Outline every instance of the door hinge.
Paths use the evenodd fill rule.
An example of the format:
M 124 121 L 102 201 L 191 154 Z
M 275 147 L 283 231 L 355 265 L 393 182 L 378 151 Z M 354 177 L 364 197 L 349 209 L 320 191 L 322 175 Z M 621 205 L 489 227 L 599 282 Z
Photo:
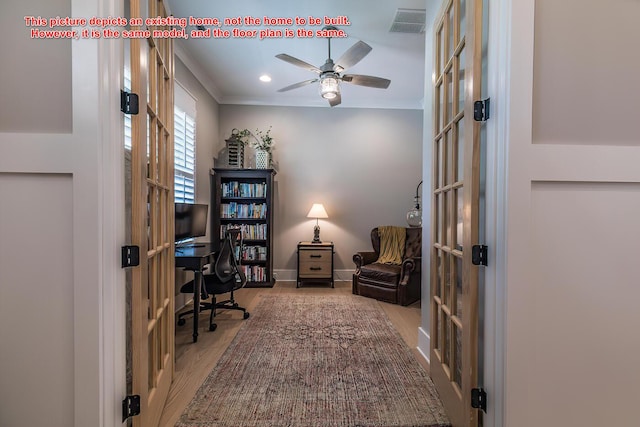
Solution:
M 121 263 L 122 268 L 137 266 L 139 265 L 139 246 L 123 246 L 122 249 L 122 265 Z
M 126 114 L 130 114 L 137 115 L 139 111 L 139 102 L 138 95 L 134 93 L 131 93 L 121 90 L 121 111 Z
M 480 409 L 486 413 L 487 407 L 487 395 L 485 390 L 481 388 L 473 388 L 471 391 L 471 404 L 472 408 Z
M 488 247 L 485 245 L 472 245 L 472 261 L 473 265 L 477 265 L 488 266 Z
M 140 395 L 128 395 L 122 402 L 123 422 L 129 418 L 140 414 Z
M 474 101 L 474 121 L 487 121 L 490 117 L 490 98 L 484 100 Z

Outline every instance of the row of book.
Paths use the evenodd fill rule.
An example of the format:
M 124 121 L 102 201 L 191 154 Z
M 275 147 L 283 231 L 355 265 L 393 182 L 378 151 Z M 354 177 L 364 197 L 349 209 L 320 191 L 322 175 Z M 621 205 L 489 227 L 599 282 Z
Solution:
M 261 203 L 243 204 L 241 203 L 232 202 L 221 204 L 221 218 L 244 218 L 265 219 L 267 214 L 267 203 Z
M 267 248 L 264 246 L 244 246 L 242 249 L 242 260 L 249 261 L 266 261 L 267 257 Z
M 241 266 L 248 281 L 253 282 L 263 282 L 268 280 L 266 273 L 266 268 L 262 266 L 258 266 L 254 265 L 254 266 L 243 265 Z
M 221 197 L 238 197 L 259 198 L 266 197 L 267 187 L 267 183 L 249 183 L 234 181 L 229 182 L 223 182 L 221 190 L 222 190 Z
M 220 238 L 223 239 L 225 238 L 225 232 L 230 229 L 240 228 L 242 235 L 243 240 L 267 240 L 267 224 L 222 224 L 220 227 Z

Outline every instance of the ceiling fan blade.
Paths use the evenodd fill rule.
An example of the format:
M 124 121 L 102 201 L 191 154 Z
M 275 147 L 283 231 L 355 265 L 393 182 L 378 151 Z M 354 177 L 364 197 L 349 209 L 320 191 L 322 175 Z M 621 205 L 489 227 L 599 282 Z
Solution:
M 333 98 L 328 100 L 331 107 L 333 107 L 339 105 L 341 102 L 341 95 L 339 94 L 337 94 L 337 96 Z
M 320 79 L 313 79 L 304 81 L 279 89 L 277 92 L 283 92 L 291 90 L 308 85 L 316 82 Z
M 350 48 L 335 62 L 334 71 L 339 72 L 343 71 L 351 67 L 363 59 L 372 49 L 372 47 L 362 41 L 359 41 Z
M 279 54 L 275 57 L 284 61 L 299 67 L 304 68 L 310 71 L 320 74 L 321 70 L 317 67 L 301 60 L 286 54 Z
M 342 81 L 357 85 L 375 88 L 385 89 L 389 86 L 391 82 L 390 80 L 378 77 L 365 75 L 353 75 L 346 75 L 342 76 Z

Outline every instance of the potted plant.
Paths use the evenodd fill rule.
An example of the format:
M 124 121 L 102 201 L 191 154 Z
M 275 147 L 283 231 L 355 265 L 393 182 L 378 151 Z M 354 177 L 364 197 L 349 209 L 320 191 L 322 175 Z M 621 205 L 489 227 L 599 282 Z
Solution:
M 246 146 L 249 142 L 249 137 L 253 135 L 251 133 L 248 129 L 244 128 L 246 129 L 240 130 L 235 129 L 231 132 L 236 131 L 237 133 L 237 137 L 240 142 L 244 145 Z
M 256 137 L 252 144 L 256 151 L 256 168 L 261 169 L 265 169 L 271 166 L 271 153 L 273 146 L 274 141 L 270 134 L 271 130 L 271 126 L 266 132 L 260 130 L 256 130 Z

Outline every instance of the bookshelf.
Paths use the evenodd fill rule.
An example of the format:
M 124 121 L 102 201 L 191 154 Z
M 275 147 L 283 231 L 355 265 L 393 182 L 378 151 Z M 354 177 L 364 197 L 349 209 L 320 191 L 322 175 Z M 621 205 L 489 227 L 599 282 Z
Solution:
M 274 286 L 273 271 L 273 249 L 272 245 L 273 227 L 273 188 L 275 172 L 273 169 L 235 169 L 213 168 L 211 172 L 211 230 L 213 246 L 218 248 L 227 228 L 238 227 L 242 229 L 243 243 L 240 255 L 241 263 L 248 280 L 247 287 L 270 287 Z

